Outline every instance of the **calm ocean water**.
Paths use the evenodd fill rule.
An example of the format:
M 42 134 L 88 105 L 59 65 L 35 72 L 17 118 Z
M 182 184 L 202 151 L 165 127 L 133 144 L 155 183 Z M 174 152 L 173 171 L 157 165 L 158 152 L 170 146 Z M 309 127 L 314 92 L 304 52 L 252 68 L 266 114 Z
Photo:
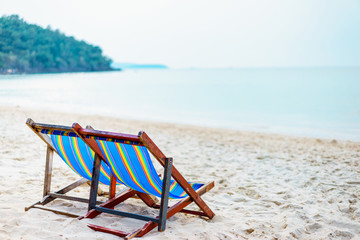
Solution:
M 57 109 L 63 111 L 105 115 L 148 120 L 182 123 L 197 125 L 305 136 L 353 140 L 360 141 L 360 68 L 312 68 L 272 69 L 242 69 L 146 70 L 113 72 L 21 75 L 0 75 L 0 103 L 47 109 Z

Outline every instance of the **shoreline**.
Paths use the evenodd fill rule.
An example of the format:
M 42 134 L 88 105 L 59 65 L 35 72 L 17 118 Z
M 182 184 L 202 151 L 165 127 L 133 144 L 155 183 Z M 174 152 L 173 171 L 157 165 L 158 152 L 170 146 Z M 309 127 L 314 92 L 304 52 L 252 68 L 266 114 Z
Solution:
M 19 72 L 15 70 L 16 71 L 4 72 L 5 71 L 1 72 L 0 70 L 0 75 L 2 75 L 7 76 L 5 75 L 13 76 L 20 75 L 18 76 L 25 75 L 32 75 L 41 74 L 39 75 L 48 74 L 56 74 L 73 73 L 86 73 L 103 72 L 108 72 L 119 71 L 123 71 L 123 69 L 110 69 L 106 70 L 98 70 L 90 71 L 92 70 L 86 71 L 62 71 L 56 72 L 58 71 L 39 72 Z
M 262 130 L 255 130 L 244 128 L 245 129 L 240 129 L 229 127 L 206 125 L 201 126 L 201 125 L 194 123 L 171 122 L 161 121 L 155 119 L 151 119 L 147 120 L 143 119 L 135 118 L 127 116 L 110 116 L 110 113 L 98 113 L 92 114 L 85 111 L 81 111 L 73 114 L 71 110 L 66 110 L 63 108 L 59 110 L 55 111 L 48 106 L 43 106 L 31 107 L 27 105 L 14 104 L 8 103 L 0 102 L 0 109 L 5 109 L 10 110 L 14 108 L 17 109 L 22 109 L 29 112 L 44 112 L 54 114 L 75 115 L 81 118 L 92 117 L 100 117 L 106 119 L 118 120 L 123 121 L 128 123 L 132 122 L 141 123 L 145 123 L 148 125 L 164 125 L 169 126 L 171 125 L 186 128 L 202 129 L 203 131 L 210 130 L 220 132 L 237 132 L 240 134 L 251 134 L 260 136 L 265 135 L 271 137 L 284 137 L 292 139 L 297 139 L 312 140 L 329 142 L 333 141 L 348 142 L 356 144 L 356 143 L 360 144 L 360 140 L 347 139 L 341 138 L 332 137 L 314 136 L 303 134 L 303 135 L 294 133 L 299 131 L 293 131 L 293 133 L 286 133 L 286 132 L 277 133 L 270 131 Z M 59 121 L 58 125 L 65 125 L 60 122 Z M 139 132 L 134 132 L 130 134 L 136 134 Z M 40 122 L 38 120 L 34 119 L 36 122 Z M 70 125 L 75 122 L 76 118 Z M 292 128 L 295 129 L 301 129 L 299 128 Z M 101 129 L 105 131 L 107 129 Z
M 33 107 L 51 110 L 55 107 L 60 110 L 67 112 L 81 112 L 85 114 L 92 114 L 96 112 L 102 115 L 115 116 L 120 118 L 170 122 L 246 131 L 277 133 L 285 135 L 332 139 L 350 140 L 360 142 L 360 119 L 357 113 L 356 94 L 359 84 L 356 80 L 359 71 L 340 71 L 329 80 L 334 84 L 329 84 L 325 81 L 328 71 L 320 71 L 316 74 L 311 71 L 273 71 L 269 70 L 249 73 L 238 70 L 234 71 L 219 71 L 211 74 L 211 71 L 181 71 L 171 69 L 167 71 L 128 71 L 120 72 L 47 74 L 28 76 L 9 76 L 1 77 L 0 86 L 4 87 L 0 102 L 18 104 L 25 107 Z M 259 84 L 274 91 L 265 91 L 259 94 L 257 86 Z M 130 105 L 125 101 L 118 101 L 118 93 L 125 99 L 132 99 Z M 229 78 L 222 85 L 219 79 L 224 74 Z M 306 87 L 314 81 L 315 86 L 310 89 Z M 296 77 L 291 84 L 285 79 Z M 61 83 L 55 90 L 50 85 Z M 309 97 L 302 101 L 309 89 Z M 235 89 L 239 89 L 244 94 L 237 94 Z M 346 82 L 341 82 L 343 78 L 347 78 Z M 297 79 L 301 76 L 304 81 Z M 61 96 L 63 91 L 67 95 Z M 192 93 L 188 97 L 187 92 Z M 343 91 L 344 97 L 340 97 Z
M 75 114 L 0 105 L 1 116 L 0 121 L 1 134 L 0 139 L 0 207 L 0 239 L 32 239 L 34 235 L 39 239 L 63 238 L 70 239 L 118 239 L 118 237 L 93 231 L 86 227 L 86 222 L 45 211 L 34 209 L 24 213 L 24 208 L 41 199 L 42 194 L 46 145 L 24 124 L 29 117 L 35 121 L 52 124 L 69 125 L 76 121 L 83 126 L 90 124 L 96 129 L 134 134 L 141 130 L 145 131 L 166 155 L 174 158 L 174 164 L 188 181 L 207 182 L 213 179 L 216 187 L 202 197 L 216 213 L 215 219 L 207 220 L 183 214 L 177 214 L 169 219 L 166 232 L 152 231 L 142 239 L 267 239 L 271 238 L 284 239 L 342 239 L 360 238 L 360 199 L 359 195 L 360 173 L 360 146 L 358 142 L 301 137 L 193 126 L 178 124 L 141 121 L 95 115 Z M 54 157 L 53 190 L 78 178 L 58 157 Z M 89 222 L 126 231 L 130 231 L 141 226 L 141 222 L 115 217 L 99 217 Z M 86 213 L 86 204 L 57 200 L 52 204 L 58 208 Z M 155 214 L 133 199 L 121 206 L 126 211 L 137 210 L 150 215 Z M 83 185 L 75 194 L 87 197 L 88 187 Z

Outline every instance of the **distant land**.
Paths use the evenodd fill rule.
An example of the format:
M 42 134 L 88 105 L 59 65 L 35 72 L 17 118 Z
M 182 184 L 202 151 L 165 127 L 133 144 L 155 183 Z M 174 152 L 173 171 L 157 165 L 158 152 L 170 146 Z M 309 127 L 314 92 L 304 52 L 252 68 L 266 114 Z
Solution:
M 53 30 L 49 27 L 43 28 L 37 25 L 27 23 L 17 15 L 3 16 L 0 19 L 0 74 L 25 73 L 45 73 L 68 72 L 106 71 L 114 70 L 111 66 L 112 60 L 103 55 L 100 47 L 89 44 L 84 41 L 77 40 L 70 36 L 66 36 L 58 30 Z
M 121 70 L 132 69 L 168 69 L 168 67 L 164 65 L 160 64 L 144 64 L 126 63 L 117 63 L 115 62 L 111 64 L 111 67 L 118 70 L 121 69 Z

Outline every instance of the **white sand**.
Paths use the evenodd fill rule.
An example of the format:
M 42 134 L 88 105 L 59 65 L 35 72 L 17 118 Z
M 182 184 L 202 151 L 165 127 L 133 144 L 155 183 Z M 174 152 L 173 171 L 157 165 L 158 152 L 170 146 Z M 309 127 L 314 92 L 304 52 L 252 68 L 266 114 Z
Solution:
M 86 227 L 86 222 L 105 225 L 121 230 L 130 231 L 142 226 L 144 222 L 104 215 L 91 220 L 82 221 L 45 211 L 35 209 L 25 212 L 23 208 L 41 199 L 42 193 L 46 145 L 24 124 L 29 116 L 37 122 L 71 125 L 75 120 L 84 126 L 90 124 L 97 129 L 137 134 L 138 130 L 144 130 L 148 133 L 167 156 L 174 158 L 174 164 L 187 180 L 202 182 L 215 181 L 215 187 L 203 197 L 216 214 L 215 219 L 209 220 L 179 213 L 167 222 L 167 230 L 161 233 L 154 230 L 147 234 L 143 239 L 352 239 L 360 239 L 360 143 L 291 137 L 277 135 L 213 129 L 180 125 L 133 121 L 96 116 L 88 116 L 14 108 L 1 106 L 0 114 L 0 239 L 119 239 L 118 237 L 94 231 Z M 78 178 L 57 156 L 54 160 L 54 191 Z M 87 208 L 86 204 L 69 202 L 64 200 L 55 200 L 51 206 L 85 214 Z M 147 208 L 136 199 L 131 199 L 120 209 L 147 214 L 156 212 Z M 87 197 L 88 186 L 81 186 L 74 194 Z

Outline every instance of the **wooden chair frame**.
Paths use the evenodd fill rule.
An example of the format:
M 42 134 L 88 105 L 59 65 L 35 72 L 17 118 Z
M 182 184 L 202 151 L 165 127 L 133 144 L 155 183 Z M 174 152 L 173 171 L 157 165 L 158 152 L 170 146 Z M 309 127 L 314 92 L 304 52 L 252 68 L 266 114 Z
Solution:
M 138 136 L 125 134 L 108 132 L 82 128 L 79 124 L 74 123 L 72 128 L 78 135 L 96 154 L 96 159 L 94 163 L 89 204 L 89 211 L 84 218 L 94 218 L 103 212 L 142 220 L 147 222 L 144 226 L 131 233 L 129 233 L 91 224 L 87 225 L 94 230 L 112 234 L 129 239 L 135 237 L 139 237 L 143 236 L 154 228 L 158 227 L 158 231 L 165 231 L 166 220 L 178 212 L 180 212 L 213 218 L 215 215 L 212 211 L 202 199 L 201 195 L 205 193 L 214 187 L 214 181 L 204 185 L 196 191 L 190 185 L 180 173 L 172 164 L 172 158 L 167 158 L 145 132 L 139 132 Z M 135 142 L 141 146 L 145 146 L 159 162 L 164 168 L 163 192 L 160 205 L 156 204 L 154 200 L 147 194 L 138 192 L 132 189 L 129 189 L 99 206 L 96 205 L 96 193 L 98 184 L 99 172 L 101 161 L 106 161 L 96 141 L 88 136 L 109 138 Z M 160 209 L 159 216 L 155 218 L 121 211 L 113 210 L 116 205 L 135 195 L 135 194 L 149 207 Z M 168 208 L 169 188 L 170 180 L 171 176 L 186 192 L 188 196 L 172 206 Z M 194 211 L 183 209 L 193 202 L 197 204 L 201 211 Z
M 41 129 L 68 131 L 73 132 L 72 128 L 65 126 L 36 123 L 29 117 L 26 122 L 26 125 L 47 144 L 46 158 L 44 182 L 43 195 L 43 199 L 25 208 L 25 211 L 35 208 L 54 212 L 60 214 L 72 217 L 81 217 L 82 215 L 66 211 L 59 210 L 52 208 L 43 206 L 58 198 L 73 201 L 88 203 L 89 199 L 82 198 L 66 195 L 65 194 L 88 181 L 86 178 L 82 178 L 63 188 L 55 192 L 51 192 L 51 180 L 52 176 L 53 156 L 55 151 L 58 154 L 49 136 L 46 134 L 41 133 Z M 111 182 L 109 188 L 109 198 L 113 198 L 115 195 L 115 187 L 116 181 L 114 181 L 115 177 L 111 176 Z M 100 204 L 104 203 L 101 201 L 96 201 Z M 92 129 L 88 125 L 87 128 Z
M 201 196 L 210 190 L 214 187 L 214 182 L 206 183 L 196 191 L 191 186 L 172 164 L 172 158 L 167 158 L 145 132 L 141 132 L 137 135 L 132 135 L 93 130 L 90 126 L 83 128 L 75 122 L 72 127 L 65 126 L 36 123 L 30 118 L 25 122 L 47 145 L 43 195 L 43 199 L 25 208 L 25 212 L 32 208 L 36 208 L 54 212 L 60 214 L 81 219 L 86 218 L 94 218 L 103 212 L 132 218 L 148 222 L 142 227 L 133 232 L 129 233 L 91 224 L 87 225 L 94 230 L 112 234 L 128 239 L 143 236 L 154 228 L 158 227 L 158 231 L 164 231 L 166 226 L 166 220 L 178 212 L 213 218 L 215 215 L 202 199 Z M 164 177 L 162 193 L 160 205 L 150 195 L 128 188 L 121 192 L 115 195 L 116 185 L 116 180 L 112 172 L 109 187 L 109 200 L 106 202 L 97 201 L 97 197 L 101 160 L 107 164 L 96 140 L 86 137 L 91 136 L 104 137 L 131 141 L 136 142 L 141 146 L 145 146 L 164 168 Z M 76 133 L 95 153 L 95 157 L 91 182 L 89 199 L 82 198 L 66 195 L 65 194 L 88 181 L 87 179 L 82 178 L 67 186 L 55 192 L 51 192 L 51 183 L 53 159 L 54 151 L 58 154 L 49 136 L 46 134 L 41 133 L 41 129 L 66 131 Z M 152 217 L 131 213 L 114 210 L 114 207 L 120 203 L 136 195 L 141 200 L 149 207 L 160 210 L 158 217 Z M 77 214 L 44 206 L 57 198 L 88 203 L 88 213 L 83 217 Z M 170 207 L 168 205 L 170 181 L 171 177 L 184 189 L 188 196 Z M 188 210 L 184 208 L 193 202 L 198 205 L 201 211 Z

